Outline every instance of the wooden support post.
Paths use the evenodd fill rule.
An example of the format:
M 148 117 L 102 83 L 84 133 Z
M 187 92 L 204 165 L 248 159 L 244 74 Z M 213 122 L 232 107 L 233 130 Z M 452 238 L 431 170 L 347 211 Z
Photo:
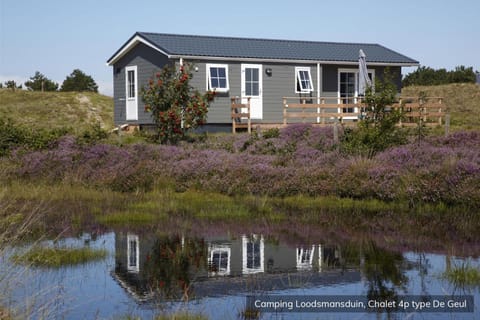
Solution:
M 288 109 L 287 99 L 285 98 L 283 98 L 283 125 L 286 126 L 287 124 L 287 107 Z
M 302 123 L 305 123 L 305 110 L 304 106 L 302 106 Z M 305 105 L 306 104 L 306 100 L 304 97 L 302 100 L 301 98 L 302 104 L 302 105 Z
M 231 99 L 231 109 L 232 127 L 232 133 L 235 134 L 236 132 L 236 117 L 235 119 L 234 115 L 236 112 L 236 111 L 233 107 L 236 103 L 236 98 L 234 97 L 232 98 Z
M 338 144 L 339 140 L 338 133 L 338 120 L 336 119 L 335 118 L 333 130 L 333 134 L 334 144 Z
M 448 136 L 449 135 L 450 121 L 450 114 L 446 114 L 445 117 L 445 136 Z
M 440 107 L 438 111 L 440 115 L 439 116 L 439 120 L 438 118 L 439 125 L 442 125 L 442 115 L 441 117 L 442 109 L 442 98 L 439 98 L 439 103 Z
M 324 124 L 325 124 L 325 118 L 323 114 L 324 112 L 325 114 L 325 109 L 322 105 L 321 112 L 321 123 Z M 323 97 L 321 100 L 321 104 L 325 104 L 325 100 Z
M 402 98 L 399 98 L 399 105 L 398 103 L 400 114 L 402 115 L 403 113 Z M 400 117 L 399 124 L 400 127 L 402 127 L 402 117 Z
M 423 120 L 424 123 L 427 123 L 427 106 L 424 104 L 422 104 L 422 106 Z
M 248 97 L 247 104 L 247 108 L 248 118 L 247 122 L 248 122 L 247 126 L 247 130 L 250 135 L 251 133 L 251 115 L 250 111 L 251 111 L 250 103 L 250 99 L 252 98 Z

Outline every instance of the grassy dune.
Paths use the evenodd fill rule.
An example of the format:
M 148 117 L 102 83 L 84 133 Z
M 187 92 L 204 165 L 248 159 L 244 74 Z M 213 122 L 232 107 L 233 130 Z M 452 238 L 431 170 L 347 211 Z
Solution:
M 48 129 L 65 127 L 80 131 L 93 124 L 99 123 L 101 127 L 107 130 L 113 128 L 113 98 L 94 93 L 86 92 L 37 92 L 18 90 L 14 92 L 3 88 L 0 92 L 0 118 L 9 118 L 18 124 L 30 126 L 35 129 L 49 128 Z
M 464 130 L 480 129 L 480 85 L 472 84 L 448 84 L 450 85 L 427 86 L 416 86 L 406 87 L 402 89 L 402 96 L 418 96 L 420 92 L 424 92 L 427 96 L 444 97 L 444 102 L 447 108 L 447 110 L 451 115 L 451 127 L 453 131 Z

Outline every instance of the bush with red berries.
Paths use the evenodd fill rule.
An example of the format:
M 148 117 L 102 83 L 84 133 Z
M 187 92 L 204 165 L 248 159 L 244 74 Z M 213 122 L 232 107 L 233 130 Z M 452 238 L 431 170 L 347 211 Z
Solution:
M 152 117 L 157 127 L 157 138 L 159 142 L 174 144 L 184 137 L 190 129 L 194 129 L 206 123 L 209 105 L 214 100 L 215 92 L 209 91 L 203 94 L 193 88 L 189 83 L 192 76 L 191 70 L 193 66 L 186 64 L 177 69 L 175 66 L 167 65 L 151 79 L 149 80 L 149 84 L 142 89 L 142 98 L 145 104 L 145 111 L 152 113 Z

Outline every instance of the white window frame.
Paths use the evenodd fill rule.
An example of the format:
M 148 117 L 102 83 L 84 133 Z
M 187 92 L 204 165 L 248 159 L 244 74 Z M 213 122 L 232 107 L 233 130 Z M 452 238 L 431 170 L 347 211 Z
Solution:
M 311 74 L 311 68 L 309 67 L 295 67 L 295 93 L 307 93 L 314 92 L 314 87 Z M 305 70 L 308 74 L 308 79 L 310 86 L 310 88 L 303 88 L 302 83 L 300 80 L 300 72 L 301 72 Z M 300 90 L 297 89 L 300 87 Z
M 357 69 L 352 69 L 340 68 L 342 69 L 338 69 L 338 74 L 337 78 L 338 82 L 337 83 L 338 87 L 337 88 L 337 92 L 339 103 L 341 103 L 341 98 L 342 100 L 340 89 L 340 82 L 341 77 L 340 74 L 343 73 L 354 73 L 355 75 L 355 91 L 354 95 L 355 101 L 354 103 L 357 103 L 356 98 L 358 98 L 359 75 L 359 71 L 357 67 Z M 375 69 L 367 69 L 367 73 L 371 73 L 372 75 L 372 80 L 371 78 L 372 84 L 372 88 L 374 88 L 375 78 Z
M 312 269 L 313 265 L 313 257 L 315 253 L 315 247 L 313 244 L 311 248 L 299 247 L 297 250 L 296 263 L 298 271 L 299 270 L 308 270 Z
M 208 90 L 225 93 L 225 92 L 229 92 L 229 74 L 228 65 L 226 64 L 206 64 L 206 88 L 207 92 Z M 211 72 L 211 68 L 225 68 L 226 86 L 225 88 L 217 87 L 213 87 L 212 85 Z
M 231 249 L 230 246 L 226 245 L 217 245 L 213 244 L 209 246 L 208 251 L 209 251 L 208 256 L 208 264 L 210 267 L 213 263 L 213 257 L 215 253 L 224 254 L 226 254 L 227 258 L 227 267 L 225 268 L 220 268 L 220 265 L 217 271 L 209 271 L 209 276 L 225 276 L 230 274 Z
M 139 236 L 137 235 L 131 234 L 127 234 L 127 271 L 130 272 L 138 273 L 140 270 L 140 255 L 139 250 L 140 252 L 139 241 Z M 132 256 L 132 249 L 135 251 L 133 252 L 134 256 Z M 132 248 L 132 244 L 134 247 Z M 133 261 L 132 265 L 131 261 Z
M 138 72 L 136 64 L 135 66 L 129 66 L 125 67 L 125 109 L 126 115 L 125 113 L 126 120 L 138 120 Z M 134 76 L 133 82 L 129 81 L 129 74 L 133 72 L 133 78 Z
M 263 273 L 265 269 L 264 266 L 264 240 L 263 236 L 253 235 L 249 237 L 243 234 L 242 239 L 242 270 L 243 274 L 248 274 Z M 248 267 L 248 244 L 252 243 L 259 246 L 259 257 L 260 259 L 259 266 Z M 258 257 L 254 257 L 254 259 L 256 258 Z
M 355 81 L 354 86 L 354 94 L 352 103 L 356 104 L 358 101 L 359 73 L 359 69 L 357 68 L 354 69 L 350 68 L 339 68 L 338 71 L 337 81 L 338 79 L 337 86 L 338 104 L 342 104 L 342 100 L 341 93 L 340 88 L 341 90 L 341 73 L 355 73 L 354 77 Z M 338 112 L 344 111 L 344 113 L 357 113 L 359 112 L 358 108 L 354 107 L 352 111 L 351 108 L 338 108 Z M 367 73 L 372 73 L 372 88 L 374 88 L 375 78 L 375 69 L 367 69 Z M 343 119 L 354 120 L 358 118 L 355 116 L 348 116 Z

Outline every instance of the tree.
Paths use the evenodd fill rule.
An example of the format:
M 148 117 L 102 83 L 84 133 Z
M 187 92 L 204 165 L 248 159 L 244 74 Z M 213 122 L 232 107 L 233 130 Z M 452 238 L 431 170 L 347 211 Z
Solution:
M 406 75 L 403 80 L 403 86 L 420 85 L 437 85 L 453 83 L 473 83 L 476 81 L 475 74 L 472 67 L 467 68 L 464 66 L 458 66 L 452 71 L 448 71 L 444 68 L 436 70 L 429 67 L 421 66 L 415 71 Z
M 365 117 L 360 121 L 357 129 L 346 128 L 342 142 L 342 148 L 345 152 L 360 154 L 371 158 L 377 153 L 393 146 L 405 143 L 406 139 L 404 132 L 396 126 L 403 116 L 400 110 L 393 109 L 392 106 L 396 100 L 397 89 L 395 85 L 388 74 L 386 74 L 383 81 L 376 81 L 374 91 L 371 87 L 367 89 L 364 102 L 366 106 Z
M 17 89 L 22 89 L 22 85 L 17 85 L 16 81 L 12 80 L 9 80 L 4 83 L 6 88 L 8 89 L 12 89 L 14 91 Z
M 87 75 L 79 69 L 75 69 L 63 82 L 60 91 L 85 91 L 98 92 L 98 87 L 94 80 L 91 76 Z
M 26 88 L 29 90 L 34 91 L 56 91 L 58 88 L 58 84 L 44 76 L 43 74 L 38 71 L 36 71 L 34 76 L 30 77 L 30 80 L 24 83 Z
M 188 84 L 192 76 L 191 69 L 191 65 L 186 64 L 178 70 L 173 66 L 167 65 L 150 80 L 148 86 L 142 88 L 142 98 L 145 104 L 145 110 L 152 113 L 152 117 L 157 127 L 157 139 L 162 143 L 175 143 L 184 136 L 190 130 L 198 127 L 204 124 L 206 120 L 209 104 L 214 100 L 215 92 L 208 91 L 203 95 Z

